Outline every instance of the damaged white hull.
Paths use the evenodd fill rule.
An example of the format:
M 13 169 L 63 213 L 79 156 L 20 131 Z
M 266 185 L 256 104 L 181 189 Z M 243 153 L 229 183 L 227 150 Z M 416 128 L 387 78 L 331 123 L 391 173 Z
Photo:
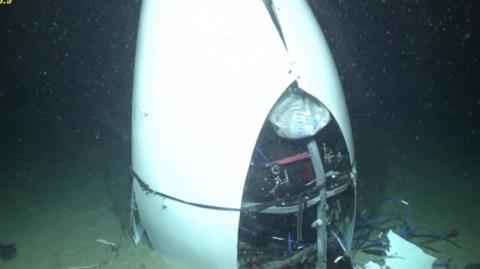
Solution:
M 354 153 L 349 120 L 342 89 L 335 66 L 326 42 L 306 1 L 235 1 L 213 0 L 208 2 L 147 0 L 142 2 L 142 8 L 136 57 L 132 129 L 132 168 L 135 174 L 133 188 L 140 221 L 154 247 L 165 259 L 188 268 L 235 268 L 239 266 L 238 258 L 239 224 L 245 185 L 255 145 L 268 114 L 282 93 L 294 82 L 304 91 L 320 101 L 328 109 L 338 125 L 342 138 L 345 142 L 354 182 Z M 345 238 L 349 243 L 352 237 L 354 208 L 349 214 Z

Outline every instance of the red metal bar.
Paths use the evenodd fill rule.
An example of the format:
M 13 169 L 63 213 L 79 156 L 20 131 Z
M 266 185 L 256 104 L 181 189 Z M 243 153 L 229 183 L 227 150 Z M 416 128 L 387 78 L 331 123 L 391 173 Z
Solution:
M 277 160 L 276 160 L 272 162 L 279 165 L 283 165 L 292 163 L 307 159 L 310 157 L 309 153 L 307 152 L 303 152 L 305 153 L 302 153 L 292 156 Z

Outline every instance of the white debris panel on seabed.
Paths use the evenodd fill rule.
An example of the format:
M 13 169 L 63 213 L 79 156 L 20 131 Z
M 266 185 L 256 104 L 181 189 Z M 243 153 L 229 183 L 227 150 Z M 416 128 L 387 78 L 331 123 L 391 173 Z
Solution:
M 407 268 L 412 269 L 431 269 L 436 258 L 433 257 L 425 253 L 422 249 L 415 245 L 409 242 L 390 230 L 387 235 L 389 242 L 389 248 L 386 253 L 385 264 L 386 265 L 382 266 L 370 261 L 363 267 L 366 269 L 403 269 Z

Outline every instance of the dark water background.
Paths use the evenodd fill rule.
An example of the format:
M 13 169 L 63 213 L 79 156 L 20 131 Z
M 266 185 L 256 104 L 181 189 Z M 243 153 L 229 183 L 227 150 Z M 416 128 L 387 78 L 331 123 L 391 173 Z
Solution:
M 399 154 L 414 154 L 418 151 L 431 151 L 431 158 L 436 158 L 438 153 L 450 155 L 471 165 L 480 163 L 479 147 L 480 93 L 480 62 L 478 50 L 480 46 L 479 18 L 475 15 L 480 9 L 478 2 L 470 1 L 318 1 L 314 4 L 318 19 L 325 32 L 341 75 L 351 118 L 360 169 L 365 176 L 370 178 L 380 175 L 366 163 L 375 158 L 372 163 L 378 169 L 393 156 L 386 156 L 385 148 L 394 146 L 404 150 Z M 470 176 L 478 178 L 478 174 Z
M 458 176 L 437 182 L 437 188 L 447 188 L 459 182 L 466 182 L 475 189 L 480 187 L 480 56 L 479 3 L 475 1 L 400 1 L 386 0 L 364 1 L 310 1 L 329 43 L 342 80 L 352 124 L 359 172 L 363 180 L 360 191 L 361 199 L 368 200 L 373 194 L 366 190 L 375 189 L 379 195 L 384 188 L 389 167 L 418 164 L 418 160 L 423 160 L 427 170 L 436 170 L 448 165 L 450 174 Z M 128 193 L 129 137 L 131 101 L 136 36 L 140 1 L 13 1 L 12 5 L 0 5 L 0 171 L 2 192 L 16 192 L 14 183 L 32 179 L 32 170 L 43 174 L 85 172 L 75 164 L 79 162 L 90 162 L 101 170 L 106 181 L 116 180 L 122 189 L 111 195 L 126 203 L 128 198 L 119 198 Z M 39 172 L 38 162 L 46 163 Z

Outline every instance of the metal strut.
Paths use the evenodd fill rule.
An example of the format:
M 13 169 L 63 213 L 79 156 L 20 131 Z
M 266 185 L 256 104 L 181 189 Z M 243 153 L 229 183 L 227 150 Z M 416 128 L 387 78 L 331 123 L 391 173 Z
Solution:
M 327 240 L 327 211 L 327 205 L 326 201 L 327 197 L 326 184 L 326 178 L 324 169 L 317 143 L 315 139 L 312 139 L 307 145 L 315 175 L 316 186 L 322 186 L 320 190 L 320 200 L 317 206 L 317 218 L 311 226 L 317 229 L 317 258 L 316 269 L 326 269 Z

